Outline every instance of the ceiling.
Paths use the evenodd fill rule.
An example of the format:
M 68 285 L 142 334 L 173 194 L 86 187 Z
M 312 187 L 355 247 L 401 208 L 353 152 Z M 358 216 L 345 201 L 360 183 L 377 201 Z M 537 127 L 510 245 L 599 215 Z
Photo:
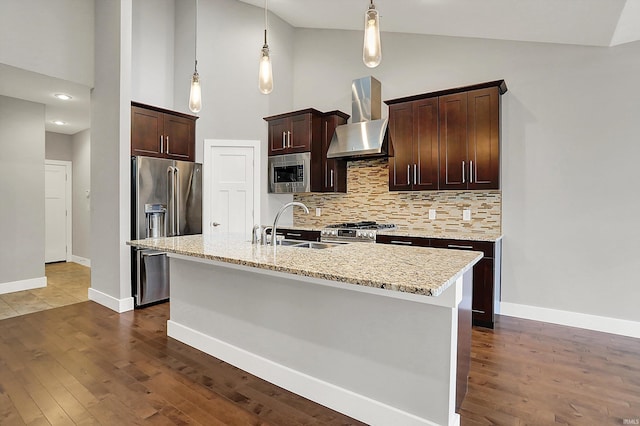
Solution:
M 53 132 L 71 135 L 90 127 L 90 90 L 87 86 L 9 66 L 5 64 L 0 64 L 0 95 L 21 99 L 45 105 L 45 130 Z M 57 99 L 52 95 L 62 93 L 72 96 L 71 100 L 65 101 Z M 62 125 L 57 125 L 52 122 L 60 119 L 68 124 Z
M 380 15 L 381 31 L 508 40 L 601 46 L 612 46 L 640 39 L 640 0 L 373 0 Z M 354 30 L 362 30 L 365 12 L 370 0 L 269 0 L 268 10 L 294 27 Z M 238 0 L 248 4 L 264 8 L 265 0 Z
M 594 46 L 610 46 L 640 40 L 640 0 L 373 0 L 379 12 L 382 32 L 392 32 L 536 42 L 571 44 Z M 90 127 L 90 89 L 82 85 L 0 64 L 0 95 L 18 98 L 45 104 L 45 130 L 70 135 Z M 370 0 L 269 0 L 268 10 L 295 28 L 362 30 L 364 15 Z M 266 0 L 237 0 L 263 9 Z M 61 101 L 52 96 L 56 93 L 67 93 L 74 98 L 69 101 Z M 54 119 L 68 123 L 61 126 L 53 124 Z

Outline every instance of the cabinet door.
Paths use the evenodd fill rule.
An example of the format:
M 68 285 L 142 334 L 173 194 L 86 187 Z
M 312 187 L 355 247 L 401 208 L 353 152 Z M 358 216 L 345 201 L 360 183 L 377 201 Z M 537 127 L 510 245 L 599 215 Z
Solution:
M 440 176 L 439 185 L 440 189 L 466 189 L 468 181 L 467 122 L 467 92 L 443 96 L 439 98 L 439 128 Z
M 476 264 L 473 269 L 473 298 L 472 302 L 473 320 L 474 325 L 492 328 L 494 327 L 494 259 L 485 257 Z
M 321 156 L 322 172 L 321 180 L 323 185 L 322 192 L 346 192 L 346 180 L 347 174 L 346 167 L 347 165 L 345 160 L 335 159 L 327 159 L 326 156 L 331 140 L 335 132 L 335 128 L 346 123 L 346 119 L 337 115 L 329 115 L 322 118 L 322 152 Z
M 412 172 L 413 184 L 412 188 L 415 190 L 438 190 L 438 100 L 435 98 L 431 98 L 414 102 L 413 109 L 413 168 Z
M 268 134 L 269 138 L 268 155 L 277 155 L 286 153 L 287 149 L 287 137 L 290 130 L 289 118 L 283 118 L 270 121 L 268 125 Z
M 499 189 L 499 131 L 499 95 L 497 86 L 492 88 L 477 90 L 468 92 L 468 134 L 469 156 L 469 189 Z
M 314 131 L 317 133 L 319 129 L 314 129 L 312 116 L 309 112 L 298 116 L 291 117 L 290 126 L 290 137 L 288 134 L 288 152 L 292 153 L 307 152 L 311 150 L 311 142 L 314 135 Z M 319 132 L 316 137 L 320 137 Z
M 193 120 L 183 117 L 164 114 L 165 151 L 168 158 L 187 161 L 195 161 L 195 123 Z
M 410 190 L 412 186 L 413 151 L 414 123 L 413 106 L 413 102 L 405 102 L 389 106 L 389 134 L 390 142 L 393 146 L 394 156 L 388 158 L 389 166 L 389 191 L 395 191 Z
M 132 106 L 131 119 L 131 155 L 136 156 L 144 156 L 159 157 L 164 155 L 163 124 L 162 118 L 163 114 L 159 112 L 138 107 Z

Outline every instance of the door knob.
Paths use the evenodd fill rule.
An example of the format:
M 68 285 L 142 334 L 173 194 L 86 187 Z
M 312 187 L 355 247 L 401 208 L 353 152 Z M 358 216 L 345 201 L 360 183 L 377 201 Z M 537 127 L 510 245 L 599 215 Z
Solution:
M 220 223 L 215 222 L 211 222 L 211 226 L 216 227 L 220 225 Z

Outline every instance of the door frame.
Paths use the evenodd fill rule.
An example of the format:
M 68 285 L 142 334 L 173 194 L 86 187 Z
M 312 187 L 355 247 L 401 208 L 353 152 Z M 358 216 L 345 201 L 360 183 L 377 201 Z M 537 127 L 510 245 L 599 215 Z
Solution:
M 72 181 L 72 161 L 67 161 L 53 160 L 45 159 L 45 166 L 47 165 L 64 166 L 66 175 L 65 184 L 65 198 L 66 220 L 66 262 L 72 262 L 72 223 L 73 225 L 72 216 L 72 199 L 73 195 L 72 188 L 73 188 Z
M 219 139 L 204 139 L 203 148 L 203 217 L 202 230 L 209 229 L 209 225 L 205 222 L 210 219 L 211 213 L 210 208 L 209 191 L 205 189 L 205 183 L 210 181 L 211 177 L 211 164 L 208 165 L 207 152 L 210 148 L 217 147 L 251 148 L 254 154 L 253 161 L 254 176 L 253 207 L 253 223 L 261 226 L 261 205 L 260 201 L 262 196 L 261 185 L 262 165 L 261 140 L 241 140 Z

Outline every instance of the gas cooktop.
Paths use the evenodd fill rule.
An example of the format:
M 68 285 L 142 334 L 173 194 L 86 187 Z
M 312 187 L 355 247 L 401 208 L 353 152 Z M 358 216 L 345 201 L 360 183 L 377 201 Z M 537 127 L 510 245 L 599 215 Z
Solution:
M 370 229 L 374 230 L 385 229 L 393 229 L 397 228 L 395 224 L 380 224 L 374 221 L 361 221 L 359 222 L 346 222 L 344 223 L 327 225 L 326 228 L 330 228 L 335 229 L 335 228 L 354 229 Z
M 380 224 L 374 221 L 362 221 L 358 222 L 350 222 L 328 225 L 321 231 L 321 241 L 350 241 L 371 242 L 375 242 L 376 235 L 376 231 L 381 230 L 389 230 L 397 228 L 395 224 Z

